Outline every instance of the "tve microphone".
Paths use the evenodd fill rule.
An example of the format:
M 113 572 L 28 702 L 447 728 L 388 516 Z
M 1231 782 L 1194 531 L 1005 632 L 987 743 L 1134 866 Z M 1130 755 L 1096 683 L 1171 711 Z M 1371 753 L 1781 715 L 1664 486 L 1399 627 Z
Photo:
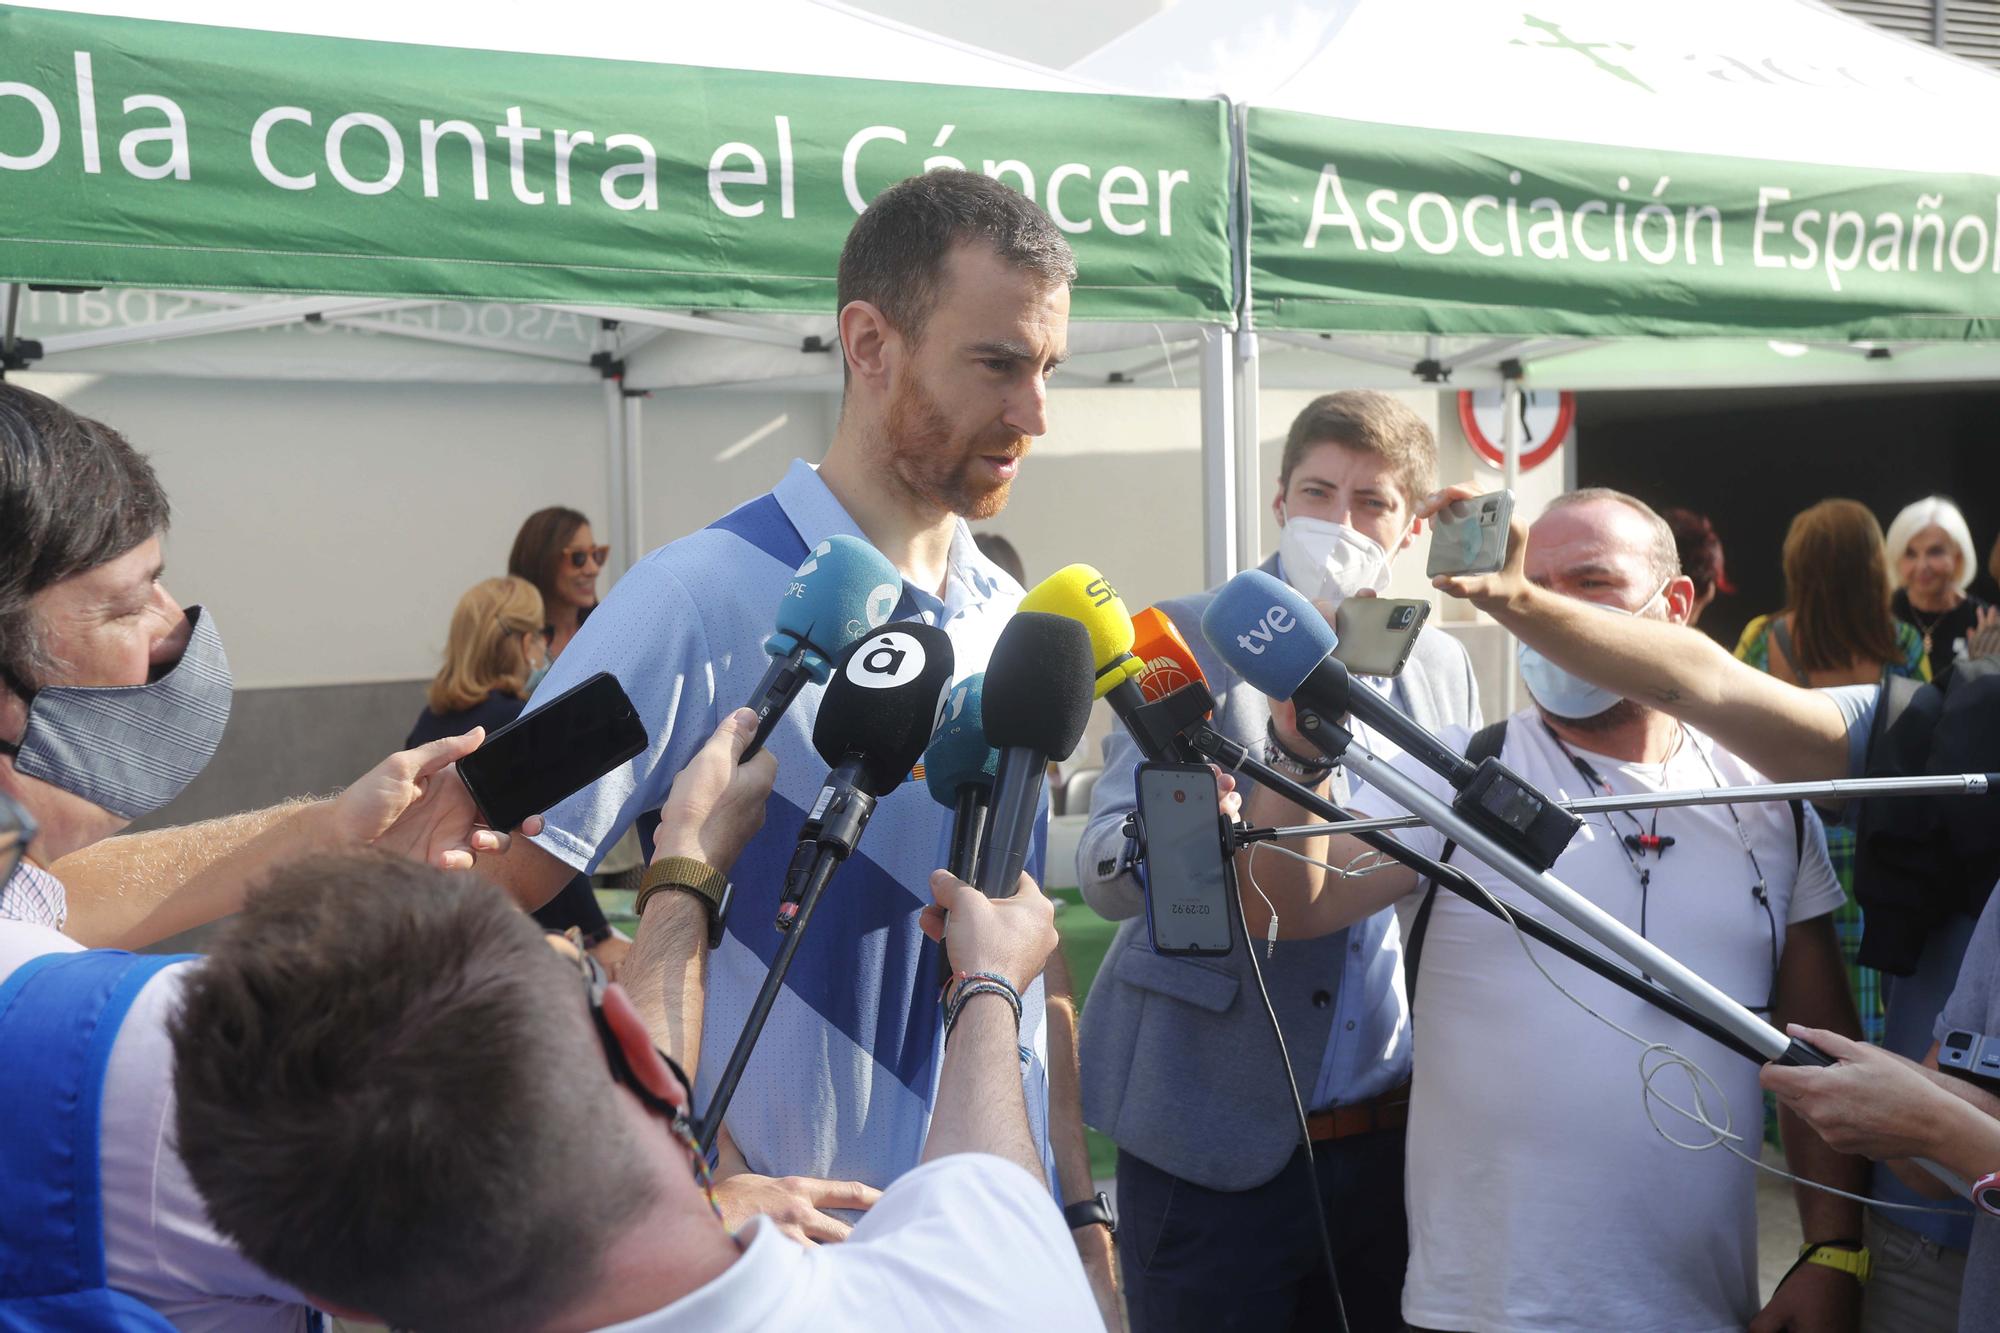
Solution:
M 979 858 L 973 884 L 989 897 L 1011 897 L 1026 860 L 1049 761 L 1068 758 L 1081 738 L 1088 721 L 1096 672 L 1090 635 L 1079 621 L 1048 613 L 1020 610 L 1008 621 L 995 644 L 983 681 L 982 706 L 986 740 L 999 754 L 987 842 Z
M 860 539 L 839 533 L 816 546 L 791 578 L 777 608 L 776 631 L 762 645 L 773 660 L 747 705 L 758 715 L 756 730 L 744 753 L 745 761 L 756 754 L 804 683 L 826 683 L 833 664 L 864 633 L 887 622 L 901 596 L 902 579 L 889 559 Z
M 776 924 L 780 930 L 791 929 L 816 875 L 832 873 L 825 867 L 829 856 L 836 863 L 852 853 L 878 799 L 901 785 L 923 753 L 953 668 L 953 650 L 945 631 L 913 620 L 871 630 L 850 647 L 829 680 L 813 733 L 814 747 L 832 768 L 804 823 L 782 895 Z
M 1241 572 L 1224 585 L 1203 615 L 1202 631 L 1218 654 L 1249 684 L 1272 699 L 1287 700 L 1333 724 L 1351 712 L 1420 761 L 1460 787 L 1477 769 L 1367 686 L 1350 688 L 1346 666 L 1331 655 L 1338 642 L 1333 630 L 1306 598 L 1274 576 L 1256 569 Z
M 983 717 L 983 673 L 976 673 L 955 684 L 946 695 L 939 722 L 923 758 L 924 775 L 933 798 L 953 812 L 952 835 L 947 868 L 963 882 L 972 883 L 983 846 L 999 756 L 986 738 Z

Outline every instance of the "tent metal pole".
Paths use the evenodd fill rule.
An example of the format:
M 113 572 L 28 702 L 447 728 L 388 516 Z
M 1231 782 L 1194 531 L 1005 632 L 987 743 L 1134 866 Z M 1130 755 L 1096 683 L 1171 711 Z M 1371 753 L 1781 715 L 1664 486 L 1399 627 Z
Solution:
M 1502 393 L 1502 441 L 1504 457 L 1503 485 L 1508 491 L 1516 491 L 1519 484 L 1523 402 L 1521 377 L 1510 375 L 1503 378 Z M 1518 670 L 1515 654 L 1503 653 L 1502 672 L 1502 686 L 1503 716 L 1510 716 L 1517 710 Z
M 4 319 L 0 319 L 0 356 L 11 354 L 16 347 L 21 293 L 21 285 L 10 283 L 5 285 Z
M 1236 561 L 1238 569 L 1253 568 L 1262 563 L 1261 536 L 1261 431 L 1260 412 L 1261 378 L 1259 334 L 1246 329 L 1237 333 L 1237 416 L 1235 429 L 1237 526 L 1236 535 Z
M 643 392 L 624 390 L 621 385 L 623 420 L 622 430 L 624 461 L 623 492 L 623 519 L 626 542 L 620 574 L 629 570 L 645 552 L 642 473 L 643 455 L 643 406 L 646 396 Z
M 622 369 L 616 366 L 619 342 L 616 326 L 611 320 L 601 320 L 592 340 L 594 359 L 601 375 L 601 392 L 605 415 L 606 443 L 605 485 L 607 542 L 613 549 L 612 562 L 621 573 L 630 566 L 630 545 L 625 534 L 621 489 L 625 473 L 625 416 L 623 398 Z
M 1209 329 L 1199 353 L 1203 480 L 1203 570 L 1205 586 L 1216 586 L 1236 573 L 1236 468 L 1234 438 L 1235 394 L 1233 372 L 1234 335 L 1229 329 Z

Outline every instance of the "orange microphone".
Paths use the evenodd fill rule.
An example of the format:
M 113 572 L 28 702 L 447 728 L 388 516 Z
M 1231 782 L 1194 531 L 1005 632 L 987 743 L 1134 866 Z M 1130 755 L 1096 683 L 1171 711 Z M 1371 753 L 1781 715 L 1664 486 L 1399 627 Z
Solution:
M 1134 632 L 1132 654 L 1145 666 L 1138 683 L 1146 702 L 1155 702 L 1173 692 L 1194 683 L 1205 683 L 1205 678 L 1187 641 L 1170 618 L 1156 607 L 1149 607 L 1132 617 Z

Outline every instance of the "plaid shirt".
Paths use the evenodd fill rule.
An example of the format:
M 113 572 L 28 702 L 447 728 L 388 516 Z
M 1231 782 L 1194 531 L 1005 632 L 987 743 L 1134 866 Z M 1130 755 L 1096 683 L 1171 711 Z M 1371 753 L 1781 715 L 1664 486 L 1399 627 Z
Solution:
M 23 859 L 9 878 L 0 887 L 0 919 L 24 921 L 60 930 L 65 923 L 67 914 L 66 894 L 62 883 L 46 871 Z

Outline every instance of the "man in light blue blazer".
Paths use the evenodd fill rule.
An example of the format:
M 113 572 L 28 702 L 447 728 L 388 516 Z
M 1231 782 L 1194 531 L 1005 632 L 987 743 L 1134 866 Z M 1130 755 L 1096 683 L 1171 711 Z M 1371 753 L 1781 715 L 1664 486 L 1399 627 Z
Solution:
M 1135 805 L 1136 745 L 1121 727 L 1105 741 L 1104 766 L 1078 852 L 1078 879 L 1089 905 L 1121 926 L 1089 996 L 1080 1031 L 1084 1118 L 1119 1144 L 1117 1238 L 1134 1331 L 1328 1328 L 1332 1302 L 1311 1207 L 1323 1210 L 1334 1242 L 1342 1299 L 1353 1330 L 1400 1329 L 1399 1301 L 1408 1248 L 1402 1155 L 1411 1054 L 1400 932 L 1390 909 L 1329 937 L 1273 944 L 1252 939 L 1222 958 L 1164 958 L 1149 948 L 1141 881 L 1130 865 L 1123 823 Z M 1430 427 L 1410 409 L 1383 393 L 1348 391 L 1319 397 L 1291 424 L 1273 505 L 1282 528 L 1279 550 L 1262 567 L 1323 604 L 1385 591 L 1391 562 L 1415 539 L 1414 505 L 1436 486 L 1436 446 Z M 1211 590 L 1160 604 L 1192 646 L 1217 700 L 1214 725 L 1290 775 L 1339 802 L 1348 795 L 1346 774 L 1323 769 L 1282 703 L 1276 708 L 1220 662 L 1199 631 Z M 1421 636 L 1408 665 L 1394 681 L 1361 678 L 1426 728 L 1481 725 L 1476 686 L 1464 647 L 1435 629 Z M 1289 1089 L 1245 949 L 1256 948 L 1311 1125 L 1318 1186 L 1309 1180 Z M 1236 870 L 1246 894 L 1308 872 L 1297 862 L 1265 851 L 1238 855 Z M 1279 796 L 1249 786 L 1243 813 L 1253 824 L 1299 824 L 1314 817 Z M 1355 724 L 1356 739 L 1378 754 L 1395 753 L 1393 744 Z

